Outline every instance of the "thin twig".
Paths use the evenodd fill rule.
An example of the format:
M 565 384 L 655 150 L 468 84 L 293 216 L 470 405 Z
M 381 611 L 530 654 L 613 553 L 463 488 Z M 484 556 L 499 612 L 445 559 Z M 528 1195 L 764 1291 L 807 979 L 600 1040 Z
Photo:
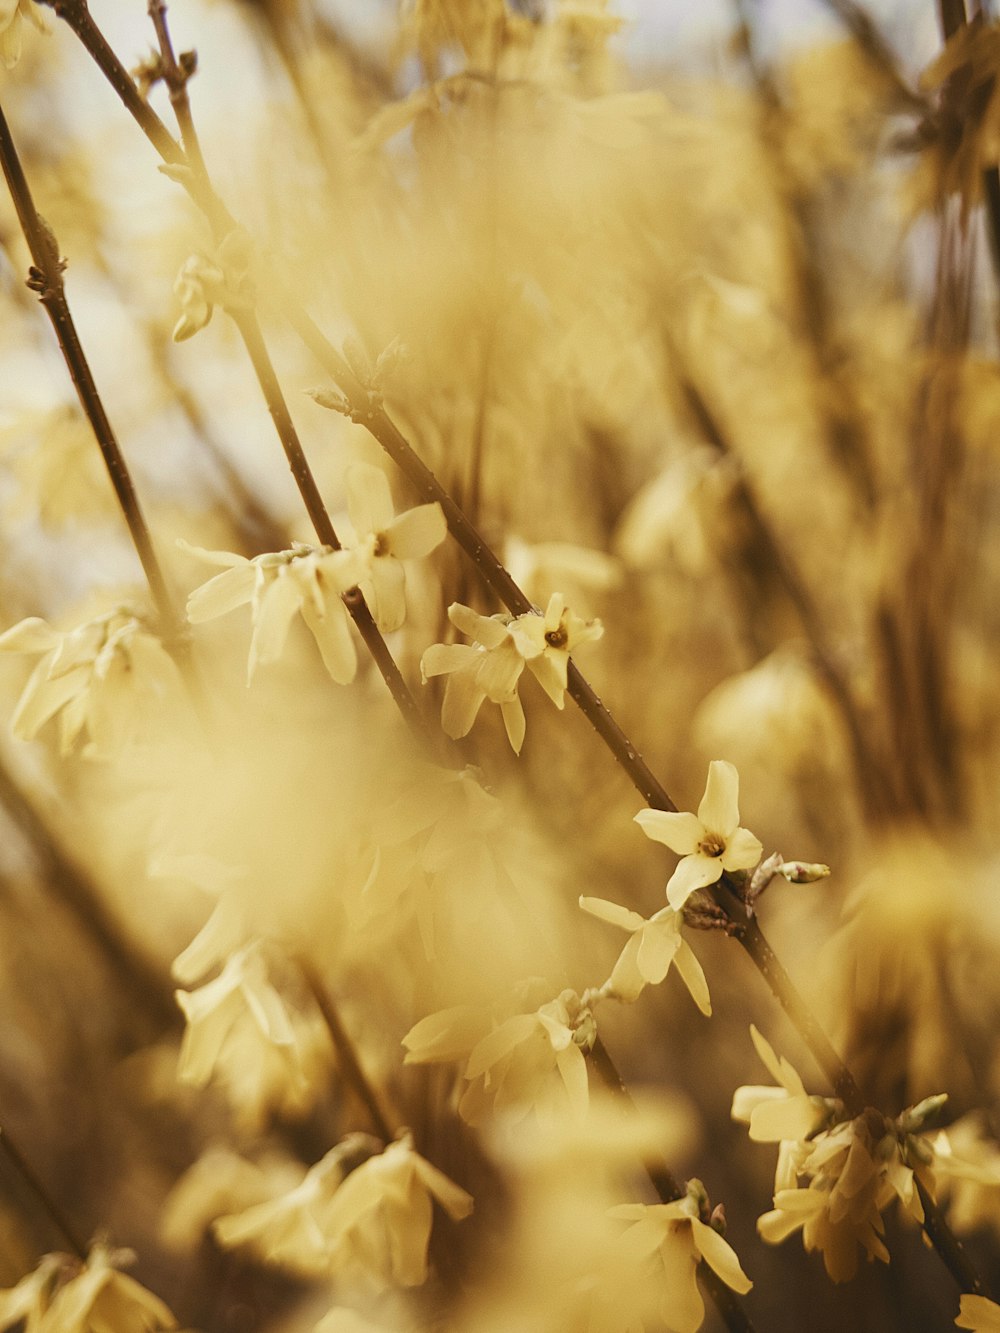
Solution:
M 162 635 L 167 642 L 176 644 L 181 634 L 180 622 L 176 614 L 129 471 L 103 405 L 68 305 L 63 280 L 64 263 L 53 231 L 38 214 L 5 117 L 0 106 L 0 161 L 33 262 L 28 284 L 38 294 L 52 324 L 80 402 L 95 435 L 160 618 Z
M 86 1264 L 88 1256 L 87 1248 L 79 1238 L 75 1230 L 39 1178 L 11 1137 L 8 1129 L 0 1124 L 0 1147 L 26 1184 L 56 1229 L 82 1263 Z
M 377 1133 L 387 1145 L 397 1137 L 398 1131 L 383 1108 L 373 1087 L 364 1072 L 354 1045 L 342 1024 L 336 1007 L 315 969 L 305 961 L 300 959 L 300 966 L 314 1000 L 327 1028 L 339 1060 L 340 1069 L 367 1110 Z

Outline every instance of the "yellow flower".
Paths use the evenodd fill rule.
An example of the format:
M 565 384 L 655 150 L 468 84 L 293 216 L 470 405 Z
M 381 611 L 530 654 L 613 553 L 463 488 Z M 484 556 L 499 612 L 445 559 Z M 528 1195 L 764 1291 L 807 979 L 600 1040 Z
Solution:
M 700 1010 L 708 1017 L 712 1012 L 707 983 L 701 965 L 681 934 L 682 916 L 670 907 L 665 907 L 648 919 L 620 905 L 599 898 L 581 897 L 578 902 L 583 911 L 630 932 L 630 936 L 603 990 L 624 1001 L 635 1000 L 647 984 L 660 984 L 673 964 Z
M 0 651 L 41 655 L 12 717 L 12 729 L 17 737 L 31 741 L 50 718 L 60 716 L 60 751 L 67 755 L 82 736 L 90 738 L 86 753 L 103 757 L 119 752 L 153 717 L 162 716 L 166 702 L 182 698 L 178 669 L 157 638 L 129 607 L 119 607 L 65 632 L 54 629 L 45 620 L 31 616 L 0 635 Z
M 404 1063 L 434 1063 L 467 1057 L 464 1075 L 469 1084 L 459 1103 L 459 1112 L 470 1124 L 480 1123 L 491 1110 L 509 1114 L 511 1122 L 524 1117 L 533 1109 L 542 1119 L 585 1116 L 589 1101 L 588 1079 L 584 1053 L 596 1040 L 596 1024 L 586 995 L 583 999 L 571 990 L 565 990 L 555 999 L 532 1013 L 519 1013 L 491 1026 L 488 1016 L 472 1008 L 461 1006 L 434 1014 L 418 1022 L 402 1040 L 407 1052 Z
M 0 1294 L 0 1328 L 9 1328 L 25 1319 L 24 1333 L 149 1333 L 176 1328 L 176 1322 L 168 1307 L 150 1291 L 117 1269 L 134 1258 L 130 1251 L 111 1251 L 102 1243 L 93 1246 L 84 1265 L 66 1255 L 46 1255 L 36 1269 L 13 1288 Z
M 543 616 L 533 612 L 512 618 L 502 615 L 484 617 L 458 602 L 449 607 L 449 618 L 473 644 L 434 644 L 424 652 L 421 665 L 423 680 L 439 675 L 448 675 L 442 710 L 442 727 L 455 740 L 469 733 L 483 702 L 488 699 L 500 706 L 508 738 L 514 751 L 519 754 L 525 734 L 525 719 L 517 688 L 526 665 L 558 708 L 563 708 L 567 684 L 569 655 L 578 644 L 599 638 L 604 632 L 599 621 L 584 621 L 569 611 L 561 594 L 554 593 Z
M 669 812 L 647 809 L 634 816 L 646 836 L 665 845 L 683 857 L 667 885 L 667 901 L 676 912 L 681 910 L 693 892 L 717 882 L 726 871 L 750 869 L 758 862 L 763 850 L 761 842 L 746 829 L 739 826 L 738 795 L 738 772 L 732 764 L 718 760 L 711 763 L 705 792 L 697 814 Z
M 228 552 L 209 551 L 179 542 L 188 553 L 211 564 L 224 566 L 224 571 L 193 591 L 187 601 L 187 616 L 192 624 L 204 623 L 250 602 L 252 609 L 253 631 L 248 661 L 247 682 L 251 682 L 257 667 L 280 659 L 292 621 L 297 611 L 313 634 L 328 672 L 337 683 L 346 684 L 353 680 L 356 670 L 356 654 L 349 627 L 350 616 L 340 596 L 357 583 L 360 571 L 356 557 L 349 552 L 299 545 L 285 551 L 263 554 L 251 559 Z
M 359 559 L 359 582 L 380 631 L 388 633 L 400 628 L 405 618 L 405 574 L 402 561 L 425 557 L 446 538 L 447 526 L 440 503 L 425 504 L 395 516 L 388 480 L 378 467 L 360 463 L 348 468 L 346 480 L 349 512 L 356 539 L 351 548 Z
M 47 30 L 32 0 L 0 0 L 0 60 L 9 70 L 18 62 L 21 52 L 21 25 L 23 20 L 30 21 L 39 31 L 46 32 Z
M 700 1218 L 701 1205 L 705 1197 L 703 1188 L 697 1180 L 690 1182 L 684 1198 L 668 1204 L 627 1204 L 612 1208 L 609 1216 L 632 1222 L 615 1247 L 631 1259 L 635 1271 L 654 1265 L 664 1294 L 659 1314 L 664 1324 L 676 1333 L 695 1333 L 704 1319 L 704 1305 L 697 1283 L 697 1265 L 702 1260 L 734 1291 L 744 1295 L 753 1285 L 742 1269 L 733 1249 L 718 1232 Z
M 756 1142 L 773 1142 L 806 1140 L 831 1117 L 840 1104 L 825 1098 L 808 1094 L 797 1072 L 784 1057 L 778 1058 L 770 1045 L 755 1027 L 751 1025 L 751 1037 L 760 1058 L 779 1086 L 742 1086 L 735 1090 L 731 1114 L 734 1120 L 749 1125 L 749 1137 Z

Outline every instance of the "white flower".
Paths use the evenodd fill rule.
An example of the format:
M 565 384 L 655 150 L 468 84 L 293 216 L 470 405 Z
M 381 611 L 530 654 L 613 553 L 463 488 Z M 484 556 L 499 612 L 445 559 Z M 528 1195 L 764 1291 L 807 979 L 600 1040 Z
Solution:
M 470 1124 L 480 1123 L 491 1110 L 509 1114 L 512 1123 L 533 1109 L 542 1119 L 585 1116 L 589 1102 L 588 1078 L 584 1052 L 592 1047 L 596 1038 L 596 1024 L 587 999 L 568 989 L 533 1013 L 517 1013 L 484 1032 L 488 1022 L 478 1010 L 462 1006 L 431 1015 L 418 1023 L 402 1039 L 407 1051 L 404 1063 L 432 1063 L 467 1057 L 463 1077 L 470 1083 L 460 1101 L 459 1112 Z
M 43 1257 L 35 1269 L 24 1277 L 12 1288 L 0 1290 L 0 1329 L 8 1329 L 23 1322 L 23 1333 L 41 1333 L 44 1326 L 44 1318 L 65 1262 L 61 1255 L 50 1254 Z
M 630 932 L 630 937 L 619 958 L 605 987 L 609 994 L 626 1001 L 635 1000 L 647 984 L 660 984 L 674 964 L 699 1009 L 708 1017 L 712 1012 L 707 983 L 701 965 L 681 934 L 682 915 L 667 906 L 648 919 L 618 904 L 592 897 L 580 897 L 579 904 L 583 910 L 600 919 Z
M 37 616 L 26 619 L 0 635 L 0 651 L 41 655 L 11 719 L 14 735 L 31 741 L 45 724 L 58 713 L 60 724 L 60 751 L 66 755 L 84 734 L 91 740 L 87 753 L 103 757 L 120 751 L 153 716 L 162 715 L 166 700 L 181 698 L 179 673 L 171 657 L 132 609 L 122 606 L 62 633 Z
M 425 557 L 446 538 L 447 526 L 440 503 L 424 504 L 395 517 L 388 480 L 379 468 L 359 462 L 348 469 L 346 479 L 349 513 L 356 539 L 351 548 L 359 558 L 361 569 L 359 583 L 379 629 L 385 634 L 398 629 L 405 620 L 405 574 L 402 561 Z
M 356 654 L 349 627 L 350 617 L 341 595 L 357 584 L 359 571 L 356 557 L 349 552 L 298 545 L 289 550 L 247 558 L 233 553 L 209 551 L 180 542 L 185 551 L 211 564 L 223 566 L 225 570 L 192 592 L 187 603 L 188 618 L 193 624 L 204 623 L 250 602 L 252 609 L 253 631 L 248 661 L 248 685 L 258 666 L 280 659 L 292 620 L 298 611 L 314 636 L 329 674 L 337 683 L 348 684 L 356 673 Z
M 719 1233 L 700 1218 L 701 1204 L 706 1195 L 699 1181 L 692 1181 L 684 1198 L 671 1203 L 654 1205 L 636 1204 L 620 1205 L 610 1210 L 610 1216 L 633 1223 L 616 1244 L 616 1249 L 629 1258 L 637 1271 L 653 1263 L 664 1295 L 659 1314 L 664 1324 L 675 1333 L 695 1333 L 704 1319 L 704 1305 L 697 1284 L 697 1266 L 702 1260 L 734 1291 L 744 1295 L 753 1285 L 742 1269 L 732 1248 Z
M 694 891 L 717 882 L 726 871 L 749 869 L 757 863 L 763 850 L 762 845 L 754 835 L 739 825 L 738 798 L 738 772 L 732 764 L 718 760 L 711 763 L 705 792 L 697 814 L 667 812 L 649 809 L 641 811 L 634 817 L 646 836 L 665 845 L 683 857 L 667 885 L 667 900 L 674 911 L 680 911 Z
M 0 0 L 0 60 L 9 70 L 18 62 L 21 52 L 21 28 L 22 20 L 30 21 L 39 31 L 47 31 L 33 0 Z
M 448 675 L 442 710 L 442 725 L 449 736 L 457 739 L 468 734 L 485 699 L 499 704 L 511 747 L 519 754 L 525 734 L 525 716 L 516 690 L 526 664 L 557 707 L 563 708 L 570 654 L 578 644 L 601 637 L 604 631 L 599 621 L 585 622 L 567 609 L 561 593 L 552 595 L 544 616 L 531 612 L 512 619 L 503 615 L 484 617 L 458 602 L 449 607 L 449 619 L 473 644 L 433 645 L 426 650 L 420 663 L 424 681 L 436 675 Z

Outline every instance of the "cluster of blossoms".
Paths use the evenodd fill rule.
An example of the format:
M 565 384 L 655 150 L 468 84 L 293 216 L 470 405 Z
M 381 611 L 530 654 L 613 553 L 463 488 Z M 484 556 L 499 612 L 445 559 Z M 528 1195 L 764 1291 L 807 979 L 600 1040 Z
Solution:
M 11 1289 L 0 1291 L 0 1330 L 20 1328 L 26 1333 L 155 1333 L 159 1330 L 175 1329 L 177 1324 L 169 1308 L 155 1295 L 119 1269 L 134 1259 L 130 1251 L 112 1251 L 99 1242 L 90 1251 L 85 1264 L 66 1255 L 45 1255 L 36 1268 Z
M 249 309 L 252 304 L 251 257 L 251 244 L 249 236 L 239 228 L 229 232 L 211 257 L 196 253 L 185 260 L 173 287 L 182 311 L 171 334 L 177 343 L 188 339 L 208 324 L 217 305 L 230 310 Z
M 601 638 L 604 628 L 598 620 L 585 621 L 569 610 L 562 595 L 554 592 L 543 615 L 532 612 L 512 618 L 504 614 L 486 617 L 457 602 L 448 607 L 449 620 L 473 642 L 469 644 L 435 644 L 426 650 L 420 663 L 424 680 L 446 674 L 447 680 L 442 708 L 442 727 L 451 738 L 463 738 L 472 728 L 484 700 L 499 704 L 510 745 L 519 754 L 525 735 L 525 716 L 517 688 L 526 665 L 558 708 L 564 708 L 570 654 L 581 644 Z
M 0 651 L 40 656 L 22 693 L 12 719 L 12 730 L 20 739 L 32 740 L 49 720 L 58 715 L 61 754 L 68 754 L 82 737 L 87 737 L 86 754 L 103 758 L 118 752 L 168 700 L 179 696 L 179 675 L 175 664 L 143 619 L 130 607 L 118 607 L 67 631 L 56 630 L 40 617 L 30 617 L 0 635 Z
M 748 1125 L 753 1141 L 779 1143 L 773 1210 L 759 1218 L 758 1230 L 764 1240 L 777 1244 L 801 1228 L 806 1251 L 821 1251 L 828 1275 L 836 1282 L 850 1281 L 857 1269 L 859 1245 L 873 1259 L 889 1262 L 881 1213 L 896 1198 L 917 1224 L 925 1217 L 919 1189 L 933 1199 L 935 1154 L 931 1139 L 920 1131 L 945 1100 L 944 1095 L 931 1097 L 892 1120 L 871 1107 L 855 1118 L 844 1120 L 841 1102 L 808 1094 L 797 1072 L 752 1028 L 751 1033 L 756 1049 L 778 1086 L 744 1086 L 736 1090 L 732 1110 L 733 1118 Z
M 335 1276 L 380 1285 L 420 1286 L 427 1277 L 427 1251 L 435 1199 L 454 1221 L 467 1217 L 474 1207 L 472 1197 L 415 1151 L 410 1134 L 406 1133 L 383 1149 L 379 1141 L 366 1134 L 351 1134 L 306 1172 L 298 1184 L 288 1192 L 234 1215 L 220 1217 L 213 1228 L 220 1243 L 228 1248 L 249 1244 L 265 1259 L 307 1276 Z
M 423 505 L 395 517 L 388 481 L 380 468 L 356 463 L 347 472 L 348 504 L 355 538 L 341 550 L 297 544 L 290 549 L 248 558 L 228 552 L 213 552 L 184 544 L 189 553 L 224 570 L 192 593 L 186 608 L 191 623 L 203 623 L 249 603 L 252 610 L 253 631 L 248 662 L 248 684 L 258 666 L 279 660 L 293 619 L 298 612 L 315 639 L 327 670 L 336 683 L 352 682 L 358 665 L 343 594 L 358 586 L 364 593 L 380 631 L 387 633 L 399 628 L 405 619 L 405 572 L 402 562 L 427 556 L 446 536 L 445 518 L 438 503 Z
M 465 1059 L 463 1076 L 468 1084 L 459 1101 L 459 1113 L 471 1124 L 479 1124 L 492 1113 L 504 1114 L 514 1123 L 533 1110 L 541 1120 L 579 1118 L 586 1114 L 589 1102 L 588 1079 L 584 1052 L 592 1048 L 598 1032 L 591 1005 L 596 996 L 566 989 L 555 999 L 530 1012 L 517 1013 L 498 1021 L 473 1006 L 459 1006 L 435 1013 L 417 1023 L 403 1038 L 407 1063 L 438 1063 Z

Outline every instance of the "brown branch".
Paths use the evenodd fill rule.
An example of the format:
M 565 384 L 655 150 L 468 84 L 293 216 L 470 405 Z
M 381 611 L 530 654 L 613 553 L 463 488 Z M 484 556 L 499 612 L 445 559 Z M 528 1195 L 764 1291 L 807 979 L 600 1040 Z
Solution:
M 75 1230 L 13 1140 L 7 1128 L 0 1124 L 0 1148 L 24 1181 L 44 1212 L 75 1255 L 86 1265 L 88 1255 L 86 1247 L 79 1238 Z
M 81 405 L 93 431 L 144 572 L 161 622 L 161 635 L 176 646 L 181 637 L 181 626 L 173 606 L 128 467 L 108 418 L 75 326 L 65 293 L 63 277 L 65 262 L 60 256 L 57 240 L 46 222 L 38 214 L 5 117 L 0 106 L 0 161 L 33 262 L 27 285 L 38 294 L 52 324 Z

